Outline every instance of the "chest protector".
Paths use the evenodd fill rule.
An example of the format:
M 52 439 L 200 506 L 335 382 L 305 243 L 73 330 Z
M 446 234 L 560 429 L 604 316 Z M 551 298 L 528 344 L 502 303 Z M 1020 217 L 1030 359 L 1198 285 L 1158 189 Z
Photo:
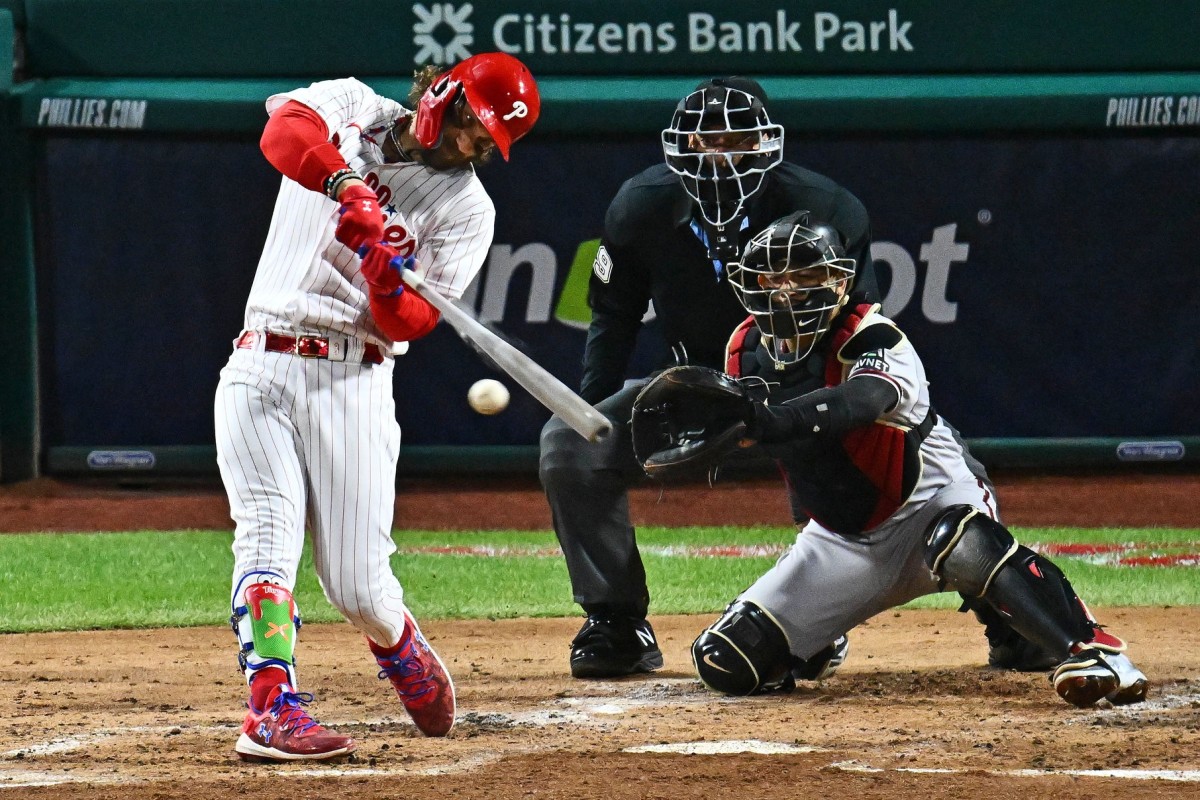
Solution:
M 920 446 L 937 420 L 932 410 L 918 426 L 908 429 L 877 421 L 832 437 L 807 437 L 780 444 L 763 446 L 777 461 L 787 485 L 794 518 L 799 524 L 810 518 L 842 535 L 858 535 L 873 529 L 893 515 L 910 497 L 921 475 Z M 818 347 L 804 360 L 782 373 L 775 371 L 761 343 L 761 333 L 750 317 L 735 330 L 726 350 L 726 373 L 736 377 L 760 376 L 771 385 L 770 397 L 777 404 L 822 388 L 841 385 L 854 362 L 865 353 L 896 345 L 902 336 L 894 326 L 881 324 L 861 327 L 863 321 L 877 306 L 865 303 L 843 311 L 839 323 Z

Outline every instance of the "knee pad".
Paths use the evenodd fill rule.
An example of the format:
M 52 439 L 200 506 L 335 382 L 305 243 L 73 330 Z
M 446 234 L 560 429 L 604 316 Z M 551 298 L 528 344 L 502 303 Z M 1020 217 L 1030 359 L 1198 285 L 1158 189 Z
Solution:
M 727 694 L 741 696 L 781 689 L 792 685 L 791 666 L 793 661 L 786 634 L 770 614 L 752 602 L 741 601 L 733 603 L 721 618 L 702 633 L 692 645 L 693 660 L 701 681 L 710 689 Z
M 271 583 L 259 582 L 250 584 L 242 591 L 241 604 L 235 605 L 230 619 L 232 628 L 239 642 L 239 664 L 249 684 L 257 671 L 273 665 L 286 671 L 290 684 L 295 685 L 294 652 L 301 623 L 297 608 L 291 593 L 286 587 Z
M 935 519 L 926 536 L 925 547 L 925 559 L 930 570 L 951 588 L 971 597 L 981 597 L 987 592 L 1000 568 L 1015 554 L 1018 546 L 1011 534 L 1005 527 L 970 505 L 962 504 L 949 507 Z

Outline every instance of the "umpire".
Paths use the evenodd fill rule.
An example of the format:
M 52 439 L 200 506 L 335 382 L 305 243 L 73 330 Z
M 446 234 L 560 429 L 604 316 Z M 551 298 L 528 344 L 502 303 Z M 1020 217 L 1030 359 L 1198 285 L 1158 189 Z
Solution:
M 644 475 L 634 458 L 628 425 L 634 400 L 648 379 L 624 381 L 647 306 L 652 302 L 676 361 L 722 369 L 726 341 L 746 315 L 727 283 L 727 268 L 750 238 L 779 217 L 803 209 L 835 226 L 860 269 L 855 302 L 875 302 L 878 291 L 869 251 L 870 227 L 866 209 L 854 195 L 824 176 L 782 160 L 784 131 L 768 117 L 766 96 L 759 83 L 741 76 L 706 80 L 680 102 L 662 138 L 666 163 L 648 168 L 624 183 L 606 212 L 602 242 L 593 265 L 588 298 L 593 314 L 586 343 L 581 395 L 613 421 L 613 433 L 598 445 L 589 444 L 555 416 L 542 429 L 539 471 L 575 596 L 588 618 L 571 645 L 571 673 L 578 678 L 602 678 L 656 670 L 664 661 L 647 616 L 649 599 L 646 577 L 629 516 L 627 487 Z

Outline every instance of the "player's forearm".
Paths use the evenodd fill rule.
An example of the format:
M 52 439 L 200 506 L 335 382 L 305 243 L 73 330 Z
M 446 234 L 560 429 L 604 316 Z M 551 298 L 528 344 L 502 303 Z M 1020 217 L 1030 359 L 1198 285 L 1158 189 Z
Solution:
M 765 443 L 780 443 L 799 438 L 821 438 L 839 435 L 872 422 L 894 407 L 898 400 L 898 390 L 886 380 L 861 378 L 848 381 L 838 386 L 820 389 L 777 405 L 755 404 L 755 417 L 751 427 L 756 439 Z
M 432 331 L 440 318 L 440 312 L 423 298 L 412 291 L 403 291 L 399 295 L 389 296 L 378 295 L 373 292 L 370 296 L 370 306 L 373 317 L 379 329 L 394 341 L 411 341 L 421 338 Z
M 349 169 L 345 160 L 329 139 L 328 127 L 316 111 L 296 101 L 290 101 L 273 113 L 267 123 L 260 141 L 260 148 L 267 159 L 278 171 L 312 191 L 324 193 L 326 180 L 332 175 Z M 348 182 L 341 182 L 337 189 L 344 189 Z

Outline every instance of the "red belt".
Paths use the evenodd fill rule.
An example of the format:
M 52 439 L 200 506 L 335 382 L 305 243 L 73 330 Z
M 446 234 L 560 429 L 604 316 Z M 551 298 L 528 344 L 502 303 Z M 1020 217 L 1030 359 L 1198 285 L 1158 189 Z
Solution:
M 264 336 L 264 350 L 271 352 L 289 353 L 306 358 L 318 358 L 327 359 L 331 356 L 328 338 L 309 336 L 294 337 L 269 332 L 262 334 L 252 331 L 246 331 L 237 340 L 236 347 L 240 349 L 254 349 L 258 336 Z M 383 364 L 384 357 L 378 346 L 372 343 L 366 343 L 364 349 L 362 363 Z

